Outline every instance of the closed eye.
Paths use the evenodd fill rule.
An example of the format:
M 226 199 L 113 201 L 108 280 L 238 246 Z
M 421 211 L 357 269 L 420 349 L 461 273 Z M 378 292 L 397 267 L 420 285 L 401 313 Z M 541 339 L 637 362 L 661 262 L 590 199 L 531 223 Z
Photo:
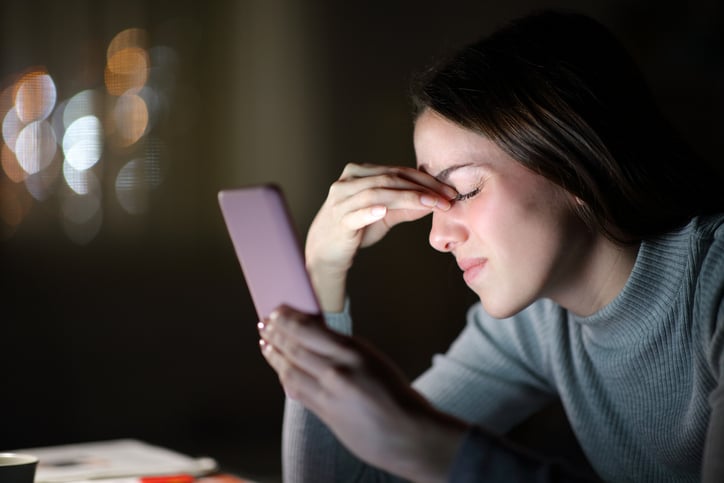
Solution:
M 456 202 L 461 201 L 463 201 L 471 198 L 478 194 L 481 190 L 481 188 L 477 188 L 467 193 L 462 194 L 458 194 L 452 201 Z

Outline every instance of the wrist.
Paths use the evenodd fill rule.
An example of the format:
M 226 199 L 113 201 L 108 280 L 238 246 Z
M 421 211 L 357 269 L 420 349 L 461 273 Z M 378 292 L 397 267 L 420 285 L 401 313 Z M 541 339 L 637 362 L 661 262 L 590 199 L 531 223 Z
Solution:
M 347 270 L 342 270 L 325 268 L 307 263 L 307 270 L 321 308 L 325 312 L 341 312 L 344 306 L 346 287 Z
M 409 456 L 400 473 L 412 481 L 421 482 L 439 482 L 448 481 L 449 472 L 459 448 L 468 430 L 468 426 L 464 422 L 442 413 L 438 413 L 432 418 L 428 417 L 414 425 L 413 434 L 415 443 L 411 449 Z

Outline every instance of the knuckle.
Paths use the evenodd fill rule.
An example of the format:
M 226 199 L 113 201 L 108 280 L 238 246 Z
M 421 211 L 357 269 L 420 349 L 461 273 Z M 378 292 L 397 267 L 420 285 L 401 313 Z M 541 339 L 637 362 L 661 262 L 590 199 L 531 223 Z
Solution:
M 345 165 L 345 166 L 342 172 L 342 177 L 346 177 L 351 175 L 353 173 L 358 171 L 361 167 L 358 163 L 350 162 Z
M 345 181 L 340 179 L 332 183 L 329 188 L 328 193 L 328 198 L 336 198 L 336 194 L 340 191 L 342 186 L 345 182 Z
M 387 172 L 380 175 L 376 178 L 376 182 L 377 186 L 384 187 L 388 187 L 394 185 L 398 178 L 394 173 Z

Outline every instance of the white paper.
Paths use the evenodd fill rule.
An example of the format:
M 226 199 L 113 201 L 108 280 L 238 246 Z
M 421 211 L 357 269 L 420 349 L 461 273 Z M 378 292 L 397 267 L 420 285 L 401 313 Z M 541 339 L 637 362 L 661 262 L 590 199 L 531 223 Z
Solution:
M 35 483 L 51 483 L 77 481 L 104 478 L 182 474 L 199 475 L 205 474 L 217 469 L 216 462 L 210 458 L 195 458 L 164 448 L 133 439 L 117 440 L 15 450 L 15 452 L 32 454 L 38 457 L 39 461 L 36 472 Z

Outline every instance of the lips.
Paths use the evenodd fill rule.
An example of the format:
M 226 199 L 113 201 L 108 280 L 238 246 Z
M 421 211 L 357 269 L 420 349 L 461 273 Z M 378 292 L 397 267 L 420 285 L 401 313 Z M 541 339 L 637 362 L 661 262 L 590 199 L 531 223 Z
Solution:
M 466 283 L 470 284 L 478 275 L 487 263 L 487 258 L 467 258 L 458 260 L 457 261 L 458 265 L 463 272 L 463 277 Z

